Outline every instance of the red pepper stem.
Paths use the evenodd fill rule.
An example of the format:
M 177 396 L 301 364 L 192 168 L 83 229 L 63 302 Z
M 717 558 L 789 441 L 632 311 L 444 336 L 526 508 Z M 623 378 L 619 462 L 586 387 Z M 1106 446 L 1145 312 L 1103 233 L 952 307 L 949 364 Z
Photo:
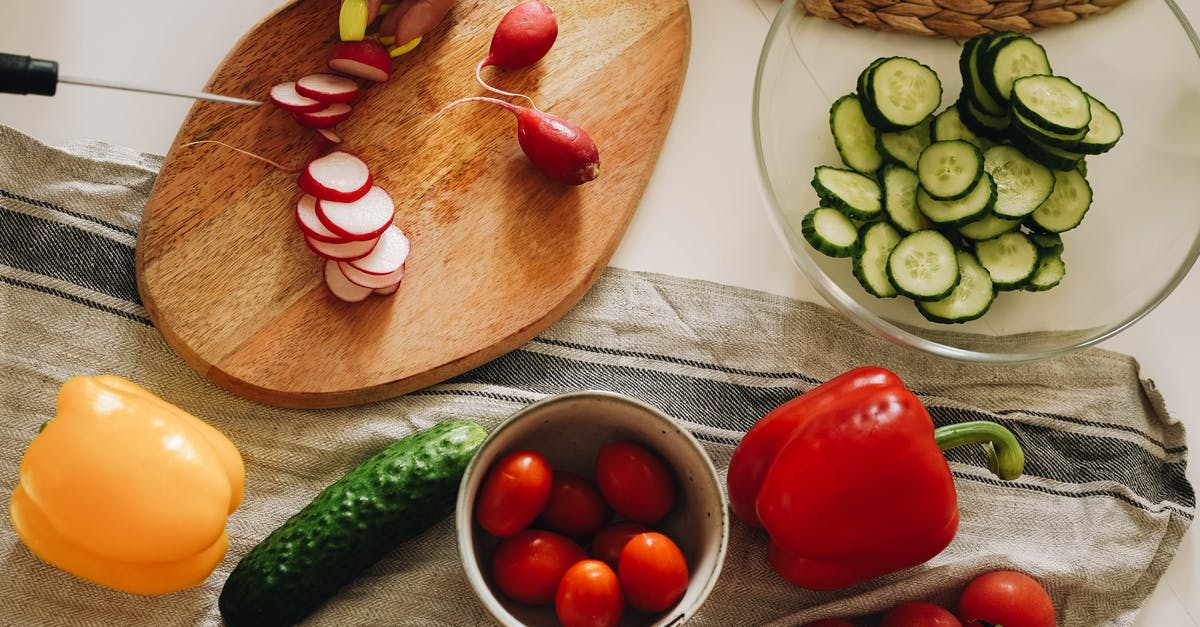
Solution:
M 1023 473 L 1024 457 L 1023 451 L 1015 437 L 1008 429 L 996 423 L 988 421 L 972 421 L 943 426 L 934 431 L 935 440 L 941 450 L 945 451 L 963 445 L 982 443 L 987 455 L 989 469 L 1000 478 L 1004 480 L 1014 480 Z

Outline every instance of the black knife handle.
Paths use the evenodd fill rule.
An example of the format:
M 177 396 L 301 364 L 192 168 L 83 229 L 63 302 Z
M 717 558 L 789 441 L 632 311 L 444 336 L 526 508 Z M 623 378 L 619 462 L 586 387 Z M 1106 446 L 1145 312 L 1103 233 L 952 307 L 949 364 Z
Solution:
M 58 81 L 58 62 L 31 58 L 33 57 L 0 53 L 0 92 L 18 94 L 34 94 L 50 96 L 55 94 Z

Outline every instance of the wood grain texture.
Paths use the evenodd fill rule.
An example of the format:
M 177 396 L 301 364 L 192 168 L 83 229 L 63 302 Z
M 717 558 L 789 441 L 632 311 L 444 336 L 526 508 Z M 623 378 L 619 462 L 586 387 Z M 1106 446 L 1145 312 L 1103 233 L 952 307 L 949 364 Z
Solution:
M 136 255 L 138 289 L 150 316 L 171 347 L 206 378 L 237 394 L 266 404 L 296 407 L 336 407 L 380 400 L 437 383 L 517 348 L 564 315 L 589 288 L 607 264 L 641 200 L 676 107 L 690 51 L 690 19 L 686 0 L 561 0 L 552 3 L 561 27 L 555 46 L 539 64 L 520 71 L 484 70 L 495 87 L 532 96 L 540 109 L 567 118 L 587 130 L 599 146 L 601 171 L 597 180 L 575 188 L 551 182 L 531 166 L 517 145 L 515 116 L 492 104 L 468 102 L 436 115 L 449 101 L 484 93 L 474 80 L 473 67 L 486 53 L 494 27 L 511 0 L 459 2 L 445 21 L 412 53 L 395 59 L 392 79 L 366 88 L 349 120 L 337 126 L 345 150 L 361 156 L 397 202 L 397 222 L 413 244 L 404 281 L 395 296 L 351 304 L 338 301 L 323 287 L 320 259 L 307 249 L 291 215 L 299 193 L 295 175 L 215 144 L 185 145 L 198 140 L 218 140 L 298 168 L 311 157 L 318 140 L 271 104 L 255 108 L 200 102 L 193 107 L 168 153 L 144 213 Z M 207 91 L 263 100 L 272 85 L 325 69 L 325 60 L 335 43 L 338 0 L 300 0 L 284 7 L 248 32 L 214 72 Z

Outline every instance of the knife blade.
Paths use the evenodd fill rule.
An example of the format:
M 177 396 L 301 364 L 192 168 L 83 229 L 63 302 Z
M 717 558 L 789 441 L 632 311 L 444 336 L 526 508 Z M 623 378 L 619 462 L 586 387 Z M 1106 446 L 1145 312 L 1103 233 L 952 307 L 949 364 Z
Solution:
M 98 79 L 64 75 L 59 74 L 57 62 L 18 55 L 0 53 L 0 93 L 33 94 L 51 96 L 55 94 L 60 83 L 154 94 L 248 106 L 257 106 L 263 103 L 258 101 L 204 92 L 192 92 L 168 89 L 152 86 Z

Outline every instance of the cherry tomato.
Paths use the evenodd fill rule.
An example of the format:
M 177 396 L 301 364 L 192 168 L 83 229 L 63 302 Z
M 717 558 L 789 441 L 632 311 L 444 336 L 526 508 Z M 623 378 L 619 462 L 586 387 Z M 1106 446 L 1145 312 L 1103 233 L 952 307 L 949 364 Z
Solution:
M 480 488 L 475 511 L 476 521 L 486 532 L 501 538 L 510 537 L 529 526 L 537 517 L 549 499 L 552 482 L 552 471 L 546 459 L 537 452 L 525 450 L 509 453 L 494 464 L 489 470 Z
M 558 586 L 555 598 L 556 615 L 563 627 L 613 627 L 619 623 L 623 610 L 624 603 L 619 581 L 614 571 L 606 563 L 596 560 L 583 560 L 570 567 L 563 576 Z
M 610 512 L 604 498 L 592 483 L 580 475 L 567 471 L 556 470 L 553 474 L 550 496 L 541 513 L 541 524 L 551 530 L 573 537 L 583 537 L 594 533 L 602 527 L 609 517 Z
M 635 536 L 653 530 L 643 524 L 629 521 L 622 521 L 610 525 L 601 529 L 593 536 L 590 549 L 590 555 L 594 558 L 604 562 L 613 568 L 617 568 L 620 554 L 626 543 Z
M 963 627 L 958 619 L 949 611 L 937 605 L 927 602 L 916 601 L 902 603 L 894 607 L 886 613 L 878 627 Z
M 544 530 L 528 529 L 505 540 L 496 548 L 492 561 L 492 575 L 496 585 L 504 595 L 515 601 L 531 604 L 547 604 L 552 602 L 562 576 L 572 565 L 587 558 L 586 554 L 580 546 L 565 536 Z
M 1052 627 L 1056 625 L 1055 610 L 1048 593 L 1035 579 L 1023 573 L 1009 570 L 1000 570 L 982 574 L 970 582 L 963 591 L 958 602 L 958 616 L 967 627 L 979 627 L 985 624 L 1001 624 L 1005 627 Z
M 675 488 L 672 474 L 663 462 L 654 454 L 640 445 L 630 442 L 614 442 L 603 446 L 600 450 L 595 465 L 596 483 L 605 499 L 618 513 L 631 520 L 648 524 L 658 521 L 672 508 L 675 498 Z
M 854 627 L 854 625 L 847 621 L 839 619 L 822 619 L 801 625 L 801 627 Z
M 630 605 L 637 609 L 648 612 L 658 612 L 668 609 L 682 598 L 688 586 L 688 568 L 682 552 L 667 536 L 657 532 L 646 532 L 635 536 L 626 543 L 620 554 L 617 572 L 625 598 Z

